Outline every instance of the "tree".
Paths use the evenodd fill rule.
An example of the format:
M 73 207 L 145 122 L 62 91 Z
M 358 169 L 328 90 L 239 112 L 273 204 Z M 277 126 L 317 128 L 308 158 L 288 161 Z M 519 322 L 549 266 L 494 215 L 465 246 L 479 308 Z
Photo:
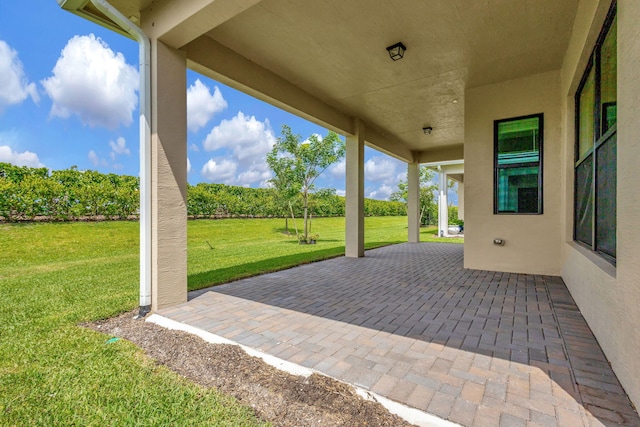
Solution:
M 420 173 L 419 181 L 420 189 L 420 223 L 430 223 L 432 218 L 437 217 L 437 203 L 436 196 L 438 186 L 433 183 L 434 172 L 425 166 L 420 166 Z M 401 180 L 398 184 L 398 190 L 390 195 L 390 200 L 395 201 L 408 202 L 408 184 L 407 180 Z
M 283 125 L 281 135 L 267 157 L 267 163 L 275 175 L 271 182 L 284 200 L 290 203 L 297 195 L 301 195 L 304 212 L 304 240 L 308 239 L 308 209 L 309 195 L 314 189 L 315 180 L 330 166 L 345 156 L 345 143 L 336 133 L 331 131 L 323 138 L 316 134 L 312 135 L 306 140 L 301 142 L 301 136 L 293 134 L 289 126 Z

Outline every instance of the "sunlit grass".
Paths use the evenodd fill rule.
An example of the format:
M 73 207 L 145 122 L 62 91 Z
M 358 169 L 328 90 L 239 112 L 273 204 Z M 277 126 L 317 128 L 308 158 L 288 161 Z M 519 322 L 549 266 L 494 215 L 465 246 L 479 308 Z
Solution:
M 109 317 L 135 308 L 138 301 L 138 226 L 137 222 L 103 222 L 99 223 L 12 224 L 0 225 L 0 377 L 0 425 L 123 425 L 183 425 L 250 426 L 259 424 L 250 410 L 230 398 L 192 384 L 164 368 L 155 365 L 134 346 L 122 340 L 109 344 L 105 335 L 80 327 L 78 323 Z M 225 220 L 201 220 L 188 222 L 188 262 L 189 288 L 193 289 L 342 254 L 344 250 L 344 218 L 314 219 L 312 232 L 321 235 L 316 245 L 299 245 L 294 235 L 284 235 L 284 219 Z M 366 248 L 407 241 L 406 217 L 394 218 L 366 218 Z M 435 229 L 422 229 L 421 240 L 434 239 Z
M 91 425 L 129 426 L 140 425 L 215 425 L 242 426 L 259 425 L 251 410 L 240 405 L 233 399 L 195 385 L 144 357 L 141 350 L 123 340 L 107 345 L 105 335 L 77 326 L 78 322 L 108 317 L 136 306 L 138 286 L 138 227 L 136 223 L 111 222 L 101 223 L 0 225 L 0 246 L 3 251 L 0 269 L 0 425 L 37 425 L 46 426 Z
M 189 222 L 188 230 L 188 252 L 189 290 L 197 289 L 213 284 L 217 284 L 244 277 L 285 268 L 300 264 L 343 255 L 345 247 L 345 218 L 319 218 L 312 221 L 311 232 L 320 236 L 315 245 L 299 245 L 290 219 L 289 222 L 289 235 L 285 234 L 285 219 L 255 219 L 201 220 Z M 368 249 L 407 241 L 407 217 L 365 217 L 365 247 Z M 459 244 L 463 239 L 437 239 L 435 227 L 421 229 L 421 241 L 444 241 Z M 296 221 L 300 231 L 303 226 L 302 221 Z

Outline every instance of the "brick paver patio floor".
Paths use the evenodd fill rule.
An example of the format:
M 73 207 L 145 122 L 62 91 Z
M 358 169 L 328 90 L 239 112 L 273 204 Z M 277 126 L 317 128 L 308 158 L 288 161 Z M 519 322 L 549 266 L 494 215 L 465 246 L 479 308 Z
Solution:
M 307 367 L 413 407 L 465 426 L 561 426 L 640 425 L 640 421 L 602 351 L 560 277 L 514 274 L 462 269 L 463 246 L 453 244 L 407 243 L 368 251 L 364 259 L 337 258 L 191 293 L 189 303 L 159 311 L 160 315 L 188 324 L 288 361 Z

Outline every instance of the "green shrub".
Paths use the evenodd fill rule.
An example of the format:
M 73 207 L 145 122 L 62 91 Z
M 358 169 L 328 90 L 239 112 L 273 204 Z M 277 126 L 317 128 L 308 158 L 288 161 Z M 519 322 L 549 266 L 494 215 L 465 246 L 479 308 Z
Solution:
M 132 176 L 100 173 L 96 171 L 80 171 L 75 167 L 58 171 L 50 171 L 45 168 L 19 167 L 0 162 L 0 215 L 5 221 L 32 220 L 37 217 L 61 221 L 84 219 L 125 219 L 138 214 L 140 208 L 139 193 L 139 179 Z M 277 191 L 270 188 L 249 188 L 220 184 L 200 183 L 194 186 L 187 184 L 187 214 L 192 218 L 221 218 L 236 217 L 249 218 L 290 217 L 289 204 L 279 199 Z M 337 196 L 334 189 L 324 189 L 310 195 L 309 202 L 310 213 L 315 217 L 341 217 L 345 215 L 345 197 Z M 365 199 L 364 206 L 366 216 L 406 216 L 405 203 Z M 293 199 L 292 208 L 296 217 L 301 217 L 303 213 L 302 202 Z

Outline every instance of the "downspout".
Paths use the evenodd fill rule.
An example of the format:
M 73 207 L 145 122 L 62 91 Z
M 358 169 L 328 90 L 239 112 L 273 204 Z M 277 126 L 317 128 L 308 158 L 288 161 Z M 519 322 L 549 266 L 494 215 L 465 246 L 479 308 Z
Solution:
M 140 297 L 138 318 L 144 317 L 151 309 L 151 180 L 151 107 L 150 43 L 149 39 L 143 30 L 123 15 L 105 0 L 90 0 L 93 5 L 102 13 L 111 19 L 123 30 L 135 39 L 139 44 L 140 103 L 139 108 L 140 148 Z

